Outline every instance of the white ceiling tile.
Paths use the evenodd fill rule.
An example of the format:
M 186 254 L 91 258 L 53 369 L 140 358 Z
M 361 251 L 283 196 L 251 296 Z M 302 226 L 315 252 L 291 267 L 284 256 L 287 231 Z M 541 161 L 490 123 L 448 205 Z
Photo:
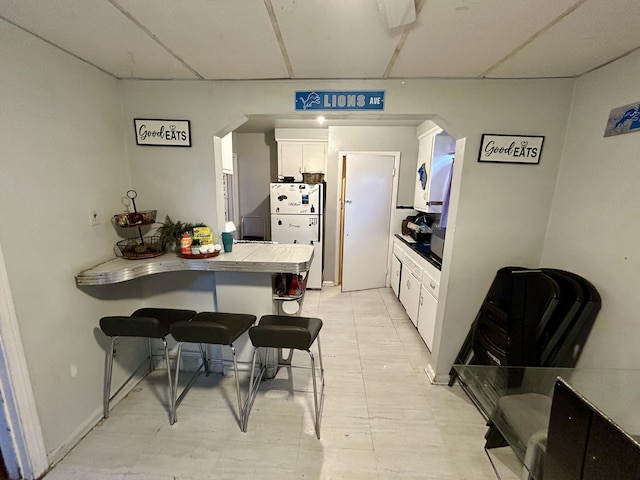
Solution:
M 516 72 L 522 76 L 533 77 L 542 77 L 577 76 L 615 59 L 622 54 L 640 46 L 640 0 L 589 0 L 576 10 L 509 59 L 489 73 L 489 77 L 510 77 Z
M 377 0 L 0 0 L 0 16 L 118 78 L 203 78 L 207 79 L 332 78 L 382 78 L 393 60 L 389 77 L 453 77 L 470 78 L 482 76 L 511 78 L 577 76 L 640 47 L 640 0 L 415 0 L 422 8 L 416 21 L 405 30 L 401 28 L 388 29 L 378 10 Z M 287 56 L 283 56 L 276 32 L 279 28 Z
M 397 29 L 390 30 L 385 27 L 379 13 L 376 0 L 330 0 L 316 1 L 284 0 L 272 0 L 274 10 L 293 68 L 294 78 L 380 78 L 384 72 L 397 44 L 401 30 Z
M 0 15 L 21 27 L 49 41 L 55 45 L 87 61 L 119 78 L 198 78 L 195 74 L 185 67 L 106 0 L 40 0 L 18 1 L 1 0 L 0 5 Z
M 477 77 L 501 59 L 574 4 L 575 0 L 463 0 L 428 0 L 420 13 L 417 21 L 409 34 L 390 74 L 393 77 Z
M 191 0 L 187 2 L 171 0 L 115 0 L 148 29 L 155 33 L 158 39 L 204 77 L 211 79 L 251 79 L 288 77 L 287 70 L 263 0 Z

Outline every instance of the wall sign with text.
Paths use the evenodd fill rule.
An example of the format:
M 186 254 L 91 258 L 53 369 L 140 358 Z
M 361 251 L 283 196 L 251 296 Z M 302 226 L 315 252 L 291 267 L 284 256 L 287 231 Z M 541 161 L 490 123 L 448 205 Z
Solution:
M 506 163 L 539 164 L 544 138 L 544 136 L 519 136 L 492 134 L 483 134 L 478 161 L 483 162 Z
M 190 120 L 170 120 L 148 119 L 134 119 L 134 123 L 137 145 L 168 146 L 191 147 L 190 126 Z
M 384 104 L 385 90 L 378 91 L 295 91 L 295 110 L 299 111 L 320 110 L 384 110 Z

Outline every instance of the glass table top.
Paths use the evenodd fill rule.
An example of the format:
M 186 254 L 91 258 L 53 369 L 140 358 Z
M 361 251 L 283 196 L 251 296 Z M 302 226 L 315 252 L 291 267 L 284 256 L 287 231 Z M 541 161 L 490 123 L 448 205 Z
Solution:
M 528 468 L 532 447 L 538 441 L 538 447 L 544 450 L 555 381 L 560 378 L 597 410 L 628 434 L 636 443 L 640 441 L 640 370 L 612 369 L 581 369 L 533 367 L 510 367 L 475 365 L 453 365 L 458 377 L 466 392 L 486 418 L 493 423 L 522 462 Z M 535 471 L 531 471 L 531 477 L 536 478 Z

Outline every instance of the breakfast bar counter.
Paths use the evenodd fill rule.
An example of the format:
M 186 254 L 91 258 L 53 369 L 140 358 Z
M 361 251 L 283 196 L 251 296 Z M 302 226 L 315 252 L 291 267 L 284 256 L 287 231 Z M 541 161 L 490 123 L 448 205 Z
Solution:
M 312 262 L 314 249 L 312 245 L 292 244 L 238 243 L 233 245 L 233 252 L 222 252 L 216 257 L 197 259 L 188 259 L 182 258 L 172 253 L 166 253 L 160 256 L 146 259 L 138 259 L 134 260 L 118 257 L 82 271 L 76 275 L 76 285 L 104 285 L 122 282 L 158 273 L 181 271 L 245 272 L 252 273 L 284 273 L 301 274 L 308 271 Z
M 295 244 L 248 243 L 234 243 L 232 252 L 222 252 L 216 257 L 188 259 L 169 252 L 156 257 L 134 260 L 117 257 L 80 272 L 75 276 L 77 287 L 87 292 L 136 279 L 142 283 L 141 307 L 169 304 L 173 308 L 182 308 L 233 313 L 253 314 L 258 318 L 267 314 L 282 314 L 286 308 L 286 315 L 300 315 L 305 292 L 303 287 L 299 295 L 281 297 L 274 292 L 274 279 L 285 275 L 290 278 L 297 275 L 304 277 L 310 268 L 314 252 L 313 245 Z M 228 352 L 213 347 L 209 357 L 214 371 L 233 364 Z M 236 345 L 239 362 L 251 362 L 251 345 L 247 338 L 241 338 Z M 201 280 L 204 273 L 212 283 L 204 283 L 185 294 L 189 286 L 189 272 L 201 274 L 192 276 Z M 192 351 L 183 350 L 187 356 L 192 355 L 194 364 L 200 357 L 200 351 L 195 347 Z M 156 341 L 153 348 L 155 357 L 162 361 L 160 343 Z M 173 295 L 172 291 L 185 293 Z M 162 299 L 163 294 L 171 300 Z M 159 274 L 170 278 L 161 278 Z

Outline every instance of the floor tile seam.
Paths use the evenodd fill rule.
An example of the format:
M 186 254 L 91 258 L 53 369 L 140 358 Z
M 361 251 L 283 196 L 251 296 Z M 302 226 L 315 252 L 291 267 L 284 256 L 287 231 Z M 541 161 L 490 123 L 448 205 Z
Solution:
M 370 395 L 367 391 L 365 383 L 364 375 L 362 375 L 362 379 L 367 412 L 367 422 L 369 429 L 371 445 L 372 450 L 375 456 L 375 446 L 373 436 L 373 429 L 372 420 L 373 420 L 369 406 L 370 404 Z M 363 358 L 362 356 L 363 352 L 361 349 L 360 336 L 356 327 L 356 334 L 358 337 L 358 349 L 360 353 L 360 363 L 361 371 L 364 371 Z M 354 322 L 358 319 L 354 318 Z M 376 465 L 376 470 L 378 470 L 377 467 Z
M 371 434 L 371 416 L 369 410 L 369 397 L 366 391 L 364 380 L 364 376 L 362 376 L 360 381 L 362 382 L 362 387 L 364 394 L 365 398 L 366 412 L 367 424 L 369 429 L 369 433 L 370 433 L 369 437 L 371 444 L 371 449 L 374 450 L 373 438 Z M 360 371 L 362 372 L 363 367 L 360 347 L 361 347 L 359 336 L 356 327 L 356 334 L 359 356 L 359 361 Z M 355 317 L 354 322 L 355 324 Z

